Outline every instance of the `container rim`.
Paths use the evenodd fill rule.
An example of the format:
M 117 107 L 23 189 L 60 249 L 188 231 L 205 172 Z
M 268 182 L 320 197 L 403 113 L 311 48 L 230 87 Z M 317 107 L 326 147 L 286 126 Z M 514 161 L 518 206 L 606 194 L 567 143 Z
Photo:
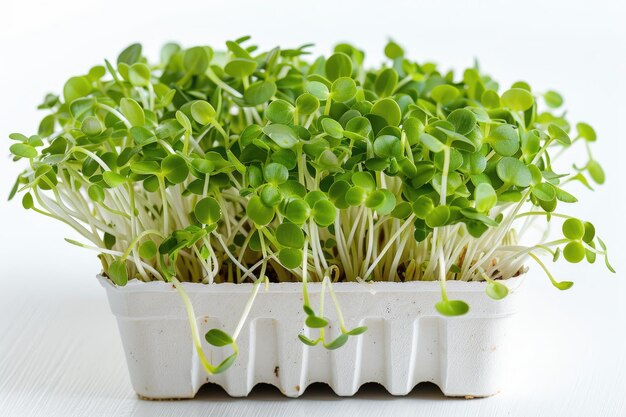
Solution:
M 421 281 L 399 282 L 377 281 L 369 283 L 349 282 L 333 283 L 333 290 L 338 293 L 347 292 L 367 293 L 386 292 L 440 292 L 440 286 L 439 281 Z M 144 282 L 137 279 L 132 279 L 123 287 L 117 286 L 107 277 L 100 273 L 97 278 L 101 285 L 108 291 L 124 293 L 167 293 L 176 291 L 172 284 L 161 281 Z M 217 283 L 211 284 L 182 282 L 185 290 L 190 293 L 235 293 L 251 291 L 253 283 Z M 486 281 L 455 281 L 446 281 L 447 292 L 485 292 Z M 269 283 L 268 292 L 279 293 L 293 293 L 300 292 L 302 287 L 301 282 L 283 282 L 279 283 Z M 525 279 L 526 273 L 499 282 L 505 283 L 511 292 L 516 291 Z M 308 282 L 309 292 L 319 292 L 321 288 L 321 282 Z

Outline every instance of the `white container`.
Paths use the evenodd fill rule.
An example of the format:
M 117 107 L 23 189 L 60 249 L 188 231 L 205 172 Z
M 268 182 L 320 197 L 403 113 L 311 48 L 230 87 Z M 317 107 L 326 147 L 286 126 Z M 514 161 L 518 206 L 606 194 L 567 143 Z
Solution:
M 203 384 L 210 382 L 220 384 L 230 396 L 245 397 L 258 382 L 276 385 L 286 396 L 295 397 L 301 395 L 309 384 L 317 382 L 327 383 L 339 396 L 352 396 L 364 382 L 380 382 L 392 395 L 406 395 L 417 384 L 424 381 L 436 383 L 445 395 L 480 397 L 496 394 L 504 385 L 511 356 L 511 317 L 516 309 L 520 277 L 505 281 L 511 292 L 504 300 L 494 301 L 485 294 L 485 283 L 452 281 L 447 283 L 449 299 L 464 299 L 471 307 L 465 316 L 448 318 L 437 313 L 433 306 L 440 300 L 439 282 L 416 282 L 402 283 L 378 282 L 370 284 L 340 283 L 334 285 L 348 328 L 365 325 L 369 331 L 351 339 L 343 347 L 329 352 L 321 346 L 307 347 L 296 337 L 302 332 L 317 338 L 317 330 L 304 329 L 301 283 L 271 283 L 267 292 L 262 286 L 237 341 L 240 352 L 234 365 L 222 374 L 208 375 L 202 367 L 194 349 L 184 304 L 171 284 L 160 282 L 143 283 L 133 279 L 124 287 L 117 287 L 100 275 L 99 280 L 106 290 L 111 308 L 117 319 L 133 387 L 142 398 L 157 399 L 193 398 Z M 217 284 L 211 285 L 184 283 L 184 287 L 194 306 L 201 336 L 212 328 L 219 328 L 231 333 L 235 328 L 252 289 L 252 284 Z M 203 340 L 205 354 L 215 365 L 231 353 L 229 348 L 214 348 Z M 332 303 L 327 295 L 325 311 L 331 337 L 339 334 Z M 312 306 L 318 311 L 320 284 L 309 284 Z

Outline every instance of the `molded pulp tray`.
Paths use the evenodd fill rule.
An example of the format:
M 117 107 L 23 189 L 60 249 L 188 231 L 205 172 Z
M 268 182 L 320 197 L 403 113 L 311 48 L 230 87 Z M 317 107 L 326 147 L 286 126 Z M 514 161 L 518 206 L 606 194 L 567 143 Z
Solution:
M 485 283 L 449 281 L 447 287 L 449 299 L 462 299 L 470 305 L 470 311 L 462 317 L 442 317 L 433 307 L 440 298 L 439 282 L 416 282 L 338 283 L 334 285 L 348 329 L 364 324 L 369 328 L 364 334 L 351 338 L 342 348 L 329 351 L 320 346 L 308 347 L 296 337 L 302 332 L 316 339 L 318 330 L 304 330 L 305 313 L 302 309 L 302 287 L 300 283 L 270 283 L 268 292 L 262 286 L 237 341 L 240 353 L 232 367 L 222 374 L 208 375 L 202 367 L 194 349 L 184 304 L 170 283 L 131 280 L 125 287 L 115 287 L 106 277 L 98 276 L 107 293 L 111 309 L 117 319 L 133 387 L 140 396 L 151 399 L 193 398 L 203 384 L 210 382 L 220 384 L 230 396 L 246 396 L 258 382 L 276 385 L 286 396 L 295 397 L 301 395 L 309 384 L 317 382 L 327 383 L 339 396 L 352 396 L 364 382 L 380 382 L 392 395 L 406 395 L 419 382 L 434 382 L 446 396 L 488 396 L 497 393 L 504 385 L 511 356 L 511 317 L 515 313 L 522 276 L 504 281 L 510 290 L 509 296 L 496 302 L 485 294 Z M 201 337 L 211 328 L 220 328 L 230 333 L 235 329 L 252 289 L 252 284 L 206 284 L 183 283 L 193 304 Z M 231 353 L 230 348 L 216 348 L 207 344 L 202 337 L 204 353 L 215 365 Z M 326 296 L 325 316 L 329 319 L 328 335 L 335 338 L 339 332 L 332 300 Z M 319 309 L 320 283 L 309 283 L 312 307 Z

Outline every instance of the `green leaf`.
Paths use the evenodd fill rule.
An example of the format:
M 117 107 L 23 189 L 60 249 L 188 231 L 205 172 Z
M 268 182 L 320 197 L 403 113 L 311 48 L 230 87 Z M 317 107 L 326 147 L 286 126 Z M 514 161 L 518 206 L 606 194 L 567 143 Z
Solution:
M 555 186 L 554 186 L 556 194 L 556 198 L 560 201 L 567 203 L 574 203 L 578 201 L 578 199 L 571 194 Z
M 205 47 L 196 46 L 186 50 L 183 56 L 183 67 L 185 71 L 193 75 L 200 75 L 205 73 L 208 68 L 209 64 L 211 58 L 209 50 Z
M 519 149 L 520 141 L 517 129 L 511 125 L 506 124 L 498 126 L 490 132 L 489 137 L 487 141 L 499 155 L 509 157 L 515 155 Z
M 575 218 L 569 218 L 563 222 L 562 227 L 562 231 L 564 236 L 569 239 L 578 240 L 582 239 L 585 234 L 585 227 L 582 221 Z
M 386 56 L 391 59 L 401 58 L 404 54 L 404 53 L 403 49 L 396 43 L 394 41 L 390 40 L 385 47 L 384 51 L 385 55 Z
M 290 269 L 294 269 L 302 266 L 303 258 L 303 253 L 301 249 L 291 248 L 284 248 L 279 251 L 278 256 L 279 261 L 284 267 Z
M 329 322 L 325 319 L 321 317 L 315 316 L 308 316 L 306 319 L 305 323 L 307 327 L 312 328 L 323 328 L 327 326 Z
M 352 62 L 349 56 L 343 53 L 339 52 L 332 55 L 326 60 L 325 67 L 326 76 L 330 81 L 334 81 L 341 77 L 350 77 L 352 73 Z
M 22 205 L 24 209 L 28 210 L 33 208 L 34 206 L 34 202 L 33 198 L 31 194 L 27 192 L 28 193 L 25 193 L 22 199 Z
M 554 91 L 547 91 L 543 96 L 544 100 L 549 107 L 556 108 L 560 107 L 563 103 L 563 99 L 562 97 L 558 92 Z
M 109 265 L 107 276 L 117 285 L 120 286 L 125 286 L 128 281 L 128 272 L 126 266 L 126 262 L 121 260 L 116 260 Z
M 231 345 L 235 342 L 230 335 L 219 329 L 211 329 L 205 334 L 205 338 L 208 343 L 213 346 L 220 347 Z
M 130 168 L 132 172 L 142 175 L 154 175 L 160 172 L 160 165 L 155 161 L 140 161 L 131 163 Z
M 347 332 L 348 335 L 355 336 L 362 334 L 368 330 L 367 326 L 359 326 L 361 327 L 356 327 L 351 330 Z
M 469 310 L 468 304 L 460 300 L 443 300 L 437 303 L 436 303 L 435 307 L 440 314 L 451 317 L 454 316 L 458 316 L 466 314 Z
M 387 97 L 391 95 L 395 89 L 398 81 L 398 74 L 395 69 L 391 68 L 385 68 L 380 72 L 376 78 L 375 82 L 374 89 L 377 95 L 382 98 Z
M 105 183 L 111 187 L 116 187 L 121 185 L 127 182 L 127 178 L 121 175 L 111 171 L 107 171 L 103 173 L 103 178 Z
M 298 138 L 296 134 L 292 128 L 286 125 L 278 124 L 271 124 L 267 125 L 263 128 L 263 132 L 279 146 L 282 148 L 288 149 L 294 147 L 298 142 Z
M 215 198 L 209 197 L 205 197 L 196 203 L 194 210 L 194 214 L 196 219 L 202 224 L 211 225 L 218 222 L 221 217 L 221 209 L 219 204 Z
M 432 228 L 443 226 L 446 224 L 450 217 L 450 210 L 448 206 L 444 205 L 435 207 L 426 217 L 425 220 L 427 225 Z
M 589 244 L 591 244 L 592 243 L 595 236 L 595 228 L 593 224 L 589 222 L 584 222 L 584 234 L 582 238 L 583 241 Z
M 327 100 L 330 94 L 329 88 L 324 84 L 318 81 L 311 81 L 305 84 L 305 91 L 313 96 L 319 100 L 323 101 Z
M 356 82 L 352 78 L 346 77 L 342 77 L 335 80 L 331 86 L 330 95 L 334 101 L 341 102 L 346 102 L 354 98 L 357 92 Z
M 340 123 L 330 118 L 324 118 L 321 122 L 322 127 L 325 133 L 333 138 L 337 139 L 341 139 L 344 137 L 343 132 L 344 132 L 343 128 Z
M 566 290 L 572 287 L 573 286 L 573 282 L 569 281 L 564 281 L 558 282 L 554 280 L 551 280 L 552 285 L 556 287 L 558 289 L 564 291 L 562 290 Z
M 145 123 L 145 117 L 144 112 L 142 108 L 135 100 L 128 98 L 122 98 L 120 102 L 120 108 L 121 112 L 126 118 L 132 126 L 143 126 Z
M 268 101 L 273 97 L 277 90 L 276 84 L 271 81 L 267 81 L 258 81 L 250 85 L 244 94 L 244 100 L 249 104 L 253 106 L 260 105 Z
M 534 196 L 539 200 L 548 202 L 556 199 L 556 189 L 552 184 L 548 183 L 541 183 L 533 186 L 531 191 Z
M 219 365 L 215 368 L 214 373 L 217 374 L 224 372 L 230 368 L 233 365 L 239 353 L 235 352 L 222 361 Z
M 66 103 L 71 103 L 76 99 L 84 97 L 88 95 L 92 90 L 90 82 L 84 77 L 71 77 L 65 84 L 63 89 L 63 93 L 64 99 Z
M 156 137 L 154 133 L 144 127 L 139 126 L 135 126 L 130 129 L 130 133 L 132 138 L 137 144 L 142 146 L 152 142 L 156 141 Z
M 325 348 L 329 350 L 334 350 L 339 348 L 346 344 L 349 338 L 349 335 L 344 333 L 340 335 L 330 343 L 324 345 Z
M 323 227 L 327 227 L 334 223 L 337 213 L 336 207 L 328 200 L 319 200 L 313 205 L 312 212 L 313 219 L 318 226 Z
M 602 168 L 598 162 L 594 160 L 590 160 L 587 165 L 587 169 L 592 179 L 598 184 L 603 184 L 605 181 L 605 176 L 604 172 Z
M 508 295 L 508 289 L 505 285 L 497 281 L 487 282 L 486 288 L 486 292 L 489 297 L 495 300 L 500 300 L 504 298 Z
M 280 99 L 279 100 L 275 100 L 270 103 L 265 112 L 265 116 L 270 122 L 278 124 L 288 124 L 293 123 L 294 119 L 294 107 L 288 102 L 284 100 Z
M 319 341 L 319 339 L 314 341 L 310 339 L 302 334 L 299 334 L 298 337 L 302 343 L 303 342 L 305 345 L 312 346 L 316 346 Z
M 264 204 L 269 207 L 274 207 L 281 203 L 283 196 L 279 188 L 276 185 L 268 184 L 263 187 L 260 193 L 260 197 L 263 203 Z
M 233 77 L 238 78 L 244 78 L 249 76 L 253 74 L 257 67 L 257 64 L 255 60 L 244 58 L 235 58 L 230 61 L 225 65 L 224 70 L 227 74 Z
M 445 147 L 443 143 L 433 136 L 426 133 L 422 133 L 419 138 L 419 141 L 429 150 L 436 153 L 443 151 Z
M 308 93 L 304 93 L 297 98 L 296 102 L 296 106 L 298 113 L 305 116 L 310 115 L 314 113 L 318 110 L 320 106 L 320 100 L 313 95 Z
M 99 135 L 102 133 L 103 129 L 102 123 L 99 120 L 99 119 L 93 116 L 87 116 L 82 122 L 81 127 L 81 131 L 86 135 L 91 137 Z
M 596 141 L 597 138 L 595 130 L 588 124 L 587 123 L 579 122 L 576 126 L 578 134 L 578 135 L 586 140 L 591 142 Z
M 449 114 L 446 120 L 453 125 L 456 132 L 462 135 L 466 135 L 470 133 L 475 128 L 477 123 L 476 116 L 470 111 L 466 109 L 456 109 Z
M 156 256 L 157 252 L 157 248 L 156 244 L 152 241 L 148 240 L 144 242 L 139 246 L 139 255 L 141 258 L 148 259 L 152 259 Z
M 88 197 L 95 202 L 101 203 L 103 202 L 105 198 L 105 194 L 104 190 L 101 186 L 97 184 L 92 184 L 88 189 Z
M 431 212 L 434 208 L 434 204 L 432 200 L 425 196 L 420 196 L 412 203 L 412 209 L 417 218 L 425 219 Z
M 372 106 L 371 113 L 381 117 L 386 121 L 388 125 L 393 126 L 398 126 L 401 120 L 401 110 L 397 102 L 390 98 L 385 98 L 378 101 Z
M 193 102 L 191 106 L 191 114 L 194 120 L 198 123 L 204 126 L 214 121 L 217 116 L 216 111 L 211 104 L 203 100 L 198 100 Z
M 309 217 L 311 213 L 311 209 L 305 200 L 299 198 L 295 198 L 287 203 L 285 210 L 285 217 L 290 221 L 296 224 L 300 225 L 304 224 Z
M 552 138 L 565 145 L 569 145 L 571 144 L 571 140 L 568 134 L 562 129 L 558 126 L 553 123 L 548 126 L 548 132 L 551 138 Z
M 292 223 L 282 223 L 277 227 L 276 232 L 276 238 L 280 244 L 286 247 L 302 249 L 304 246 L 304 233 L 300 227 Z
M 581 242 L 577 241 L 571 241 L 564 247 L 563 251 L 563 255 L 566 260 L 571 263 L 577 263 L 582 261 L 585 257 L 585 249 Z
M 122 51 L 119 55 L 117 59 L 117 63 L 118 65 L 122 63 L 130 66 L 138 61 L 141 57 L 142 49 L 142 45 L 138 43 L 134 43 L 129 46 Z
M 289 173 L 286 167 L 281 164 L 277 163 L 271 163 L 267 165 L 263 169 L 265 180 L 272 184 L 279 185 L 285 183 L 288 179 Z
M 504 106 L 512 110 L 517 111 L 524 111 L 530 108 L 534 104 L 534 99 L 530 92 L 524 89 L 520 88 L 511 88 L 503 93 L 501 97 L 501 101 Z
M 130 66 L 129 71 L 129 79 L 132 85 L 140 87 L 147 87 L 151 80 L 151 73 L 150 68 L 146 64 L 140 63 L 135 63 Z
M 496 169 L 498 176 L 503 182 L 520 187 L 528 187 L 532 181 L 532 176 L 530 171 L 527 166 L 519 160 L 511 157 L 503 157 L 498 163 Z
M 258 196 L 253 196 L 248 203 L 246 208 L 246 212 L 247 216 L 257 224 L 262 226 L 270 223 L 274 217 L 274 209 L 265 205 Z
M 16 143 L 10 146 L 10 152 L 15 156 L 29 159 L 34 158 L 38 155 L 37 150 L 32 146 L 27 144 L 21 143 Z
M 166 179 L 174 184 L 178 184 L 184 182 L 187 178 L 189 174 L 189 168 L 185 159 L 178 155 L 172 154 L 164 158 L 161 162 L 161 170 Z
M 480 212 L 486 213 L 497 204 L 497 195 L 491 184 L 487 183 L 481 183 L 476 186 L 474 193 L 475 205 L 476 210 Z
M 381 135 L 374 141 L 373 148 L 375 155 L 382 158 L 401 157 L 403 153 L 402 147 L 400 139 L 394 136 L 390 135 Z
M 445 105 L 457 99 L 461 95 L 458 89 L 450 85 L 446 84 L 442 84 L 437 86 L 432 89 L 431 93 L 431 97 L 437 104 Z

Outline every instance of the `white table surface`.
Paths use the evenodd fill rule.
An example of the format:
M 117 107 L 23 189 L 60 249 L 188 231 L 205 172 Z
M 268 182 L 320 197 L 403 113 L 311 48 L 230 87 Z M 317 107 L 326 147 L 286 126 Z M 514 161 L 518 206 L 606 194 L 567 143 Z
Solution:
M 430 416 L 610 417 L 626 415 L 626 277 L 623 156 L 626 152 L 624 122 L 626 111 L 626 24 L 626 2 L 610 0 L 530 0 L 519 2 L 500 0 L 384 0 L 318 0 L 312 3 L 277 0 L 268 1 L 118 0 L 91 2 L 80 0 L 1 0 L 0 5 L 0 347 L 0 417 L 151 416 L 364 416 L 397 415 Z M 314 386 L 298 399 L 285 399 L 273 388 L 257 387 L 248 399 L 233 399 L 217 389 L 204 389 L 194 401 L 152 402 L 139 400 L 132 392 L 114 319 L 94 275 L 100 270 L 94 255 L 64 243 L 63 237 L 76 238 L 63 227 L 22 209 L 18 201 L 4 202 L 19 168 L 8 161 L 8 134 L 15 131 L 32 134 L 42 114 L 34 109 L 46 92 L 62 90 L 63 81 L 116 54 L 128 44 L 139 40 L 153 59 L 162 43 L 175 39 L 187 46 L 205 43 L 215 46 L 248 33 L 265 48 L 277 45 L 294 47 L 312 41 L 318 45 L 316 52 L 328 52 L 337 41 L 352 41 L 367 51 L 370 65 L 378 64 L 387 36 L 401 42 L 413 59 L 438 61 L 445 68 L 463 69 L 479 57 L 482 68 L 506 85 L 523 78 L 540 92 L 553 87 L 564 94 L 570 117 L 592 123 L 599 135 L 593 154 L 606 169 L 607 183 L 594 194 L 580 191 L 580 203 L 561 210 L 593 221 L 610 248 L 618 274 L 612 276 L 600 266 L 556 264 L 553 269 L 560 279 L 572 279 L 577 283 L 565 294 L 553 289 L 537 268 L 531 270 L 524 285 L 528 295 L 518 317 L 520 326 L 517 355 L 510 358 L 516 370 L 509 375 L 507 387 L 498 396 L 476 400 L 446 399 L 435 386 L 418 386 L 409 396 L 394 398 L 378 386 L 366 386 L 354 398 L 338 398 L 326 386 Z M 574 160 L 585 161 L 580 152 Z

